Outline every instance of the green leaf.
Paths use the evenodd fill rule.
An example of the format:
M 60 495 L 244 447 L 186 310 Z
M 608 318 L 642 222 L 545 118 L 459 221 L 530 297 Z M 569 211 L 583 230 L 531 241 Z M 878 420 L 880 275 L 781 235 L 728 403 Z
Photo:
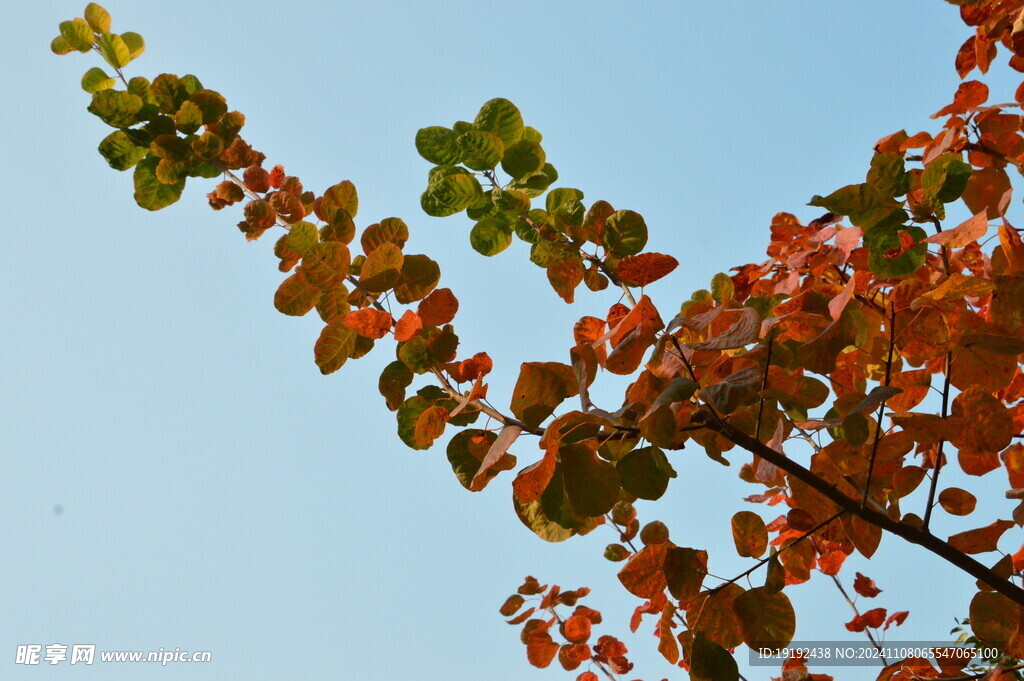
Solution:
M 131 52 L 121 36 L 113 33 L 104 33 L 99 40 L 99 47 L 101 56 L 114 68 L 124 68 L 131 60 Z
M 150 93 L 154 102 L 164 114 L 172 115 L 176 113 L 189 96 L 189 92 L 182 81 L 176 75 L 164 73 L 157 76 L 153 81 L 150 88 Z
M 111 27 L 111 16 L 103 7 L 91 1 L 85 8 L 84 17 L 93 32 L 101 34 L 109 32 Z
M 475 119 L 474 124 L 475 129 L 495 133 L 507 148 L 519 140 L 523 133 L 524 125 L 520 112 L 516 106 L 506 99 L 496 98 L 487 102 L 482 106 Z
M 607 218 L 603 234 L 604 243 L 609 252 L 618 257 L 634 255 L 642 251 L 647 242 L 648 234 L 646 223 L 640 214 L 630 210 L 619 210 Z
M 404 256 L 400 248 L 393 243 L 387 242 L 369 253 L 360 270 L 360 283 L 368 290 L 375 293 L 384 292 L 400 283 L 402 279 L 402 269 L 404 262 Z
M 176 129 L 187 134 L 195 133 L 202 125 L 203 119 L 202 112 L 196 103 L 189 101 L 184 101 L 174 116 L 174 123 Z
M 94 94 L 88 110 L 113 128 L 126 128 L 138 123 L 138 114 L 143 105 L 142 99 L 135 95 L 122 91 L 107 89 Z
M 739 677 L 738 667 L 734 658 L 726 649 L 709 639 L 704 633 L 697 632 L 691 645 L 690 662 L 690 681 L 738 681 Z
M 415 145 L 418 153 L 425 159 L 440 166 L 452 166 L 461 162 L 461 154 L 459 147 L 457 135 L 450 129 L 440 126 L 431 126 L 418 130 L 415 139 Z
M 80 18 L 76 18 L 72 20 L 59 23 L 60 34 L 69 45 L 80 52 L 85 53 L 89 52 L 92 48 L 95 40 L 94 32 L 85 19 Z
M 414 374 L 403 362 L 396 360 L 387 365 L 380 375 L 378 386 L 379 392 L 384 397 L 389 410 L 396 411 L 404 401 L 406 388 L 413 382 Z
M 83 76 L 81 82 L 81 86 L 87 93 L 94 93 L 114 87 L 115 80 L 107 75 L 103 70 L 97 67 L 91 67 Z
M 578 189 L 565 187 L 561 187 L 551 191 L 546 198 L 545 210 L 549 213 L 555 212 L 565 204 L 572 201 L 582 201 L 584 197 L 584 193 Z
M 880 193 L 885 196 L 894 198 L 905 195 L 909 189 L 910 179 L 905 169 L 905 162 L 902 154 L 886 153 L 876 153 L 872 159 L 870 169 L 865 180 Z
M 509 175 L 516 179 L 525 178 L 539 171 L 544 167 L 546 160 L 546 155 L 541 145 L 537 142 L 525 140 L 519 140 L 505 149 L 501 162 L 503 170 Z
M 511 189 L 521 191 L 531 198 L 542 195 L 558 178 L 558 173 L 550 163 L 546 163 L 539 172 L 524 178 L 514 181 L 507 186 Z
M 204 125 L 215 123 L 227 112 L 227 104 L 225 99 L 219 92 L 204 89 L 190 94 L 189 100 L 198 106 L 202 114 L 202 121 Z
M 732 298 L 734 294 L 734 284 L 731 277 L 724 273 L 718 273 L 711 279 L 711 288 L 712 298 L 716 303 L 723 304 L 727 304 Z
M 747 591 L 737 597 L 734 602 L 734 609 L 739 619 L 745 643 L 752 648 L 766 648 L 777 650 L 785 647 L 791 642 L 795 631 L 795 614 L 789 598 L 781 591 L 773 593 L 765 587 L 758 587 Z
M 494 218 L 484 218 L 475 224 L 470 233 L 470 243 L 474 250 L 485 256 L 493 256 L 505 250 L 511 243 L 511 228 L 506 227 L 498 220 Z
M 504 150 L 504 146 L 500 138 L 493 133 L 479 130 L 472 130 L 458 137 L 457 141 L 459 150 L 461 154 L 462 163 L 471 169 L 479 171 L 491 170 L 501 161 Z
M 963 161 L 957 153 L 947 153 L 932 161 L 924 170 L 921 176 L 921 184 L 924 201 L 931 203 L 937 201 L 943 203 L 949 203 L 959 198 L 965 189 L 972 172 L 971 166 Z
M 401 284 L 395 288 L 395 299 L 402 304 L 407 304 L 420 300 L 428 295 L 438 284 L 440 277 L 440 269 L 437 263 L 425 255 L 410 255 L 404 257 L 401 270 L 402 280 Z
M 494 432 L 475 429 L 468 429 L 455 434 L 447 448 L 447 457 L 457 478 L 464 488 L 479 491 L 501 471 L 510 470 L 515 464 L 516 458 L 509 454 L 503 454 L 498 461 L 490 466 L 482 478 L 484 484 L 476 488 L 471 486 L 473 480 L 479 471 L 482 463 L 489 449 L 498 437 Z
M 415 450 L 424 450 L 430 448 L 436 438 L 442 434 L 444 429 L 446 410 L 420 394 L 406 400 L 398 410 L 397 415 L 399 436 L 406 445 Z
M 478 181 L 471 175 L 464 173 L 458 173 L 449 175 L 432 185 L 428 192 L 439 204 L 455 212 L 459 212 L 474 204 L 482 197 L 483 191 Z
M 513 497 L 516 513 L 522 523 L 544 541 L 555 543 L 564 541 L 578 533 L 575 529 L 566 528 L 549 517 L 544 508 L 544 501 L 549 492 L 545 491 L 545 495 L 528 504 L 523 504 Z
M 348 179 L 343 181 L 327 189 L 322 197 L 320 210 L 327 222 L 334 223 L 337 217 L 336 213 L 340 210 L 345 212 L 347 216 L 352 218 L 356 217 L 358 210 L 358 197 L 355 185 Z
M 135 166 L 134 177 L 134 199 L 140 207 L 152 211 L 161 209 L 176 202 L 182 194 L 185 184 L 184 179 L 172 184 L 165 184 L 159 181 L 156 175 L 156 169 L 161 159 L 151 155 L 146 157 Z
M 618 499 L 621 488 L 618 475 L 613 465 L 597 457 L 593 449 L 585 444 L 562 445 L 559 449 L 559 458 L 563 473 L 563 483 L 568 500 L 574 512 L 585 517 L 599 517 L 610 511 Z
M 143 37 L 139 34 L 135 32 L 126 32 L 121 34 L 121 38 L 129 49 L 130 57 L 133 60 L 140 56 L 145 50 L 145 43 Z
M 538 143 L 542 141 L 542 134 L 538 131 L 530 126 L 524 126 L 522 134 L 522 139 L 529 141 L 538 142 Z
M 129 136 L 122 129 L 113 132 L 101 141 L 98 148 L 99 152 L 113 169 L 123 171 L 134 166 L 147 155 L 147 149 L 136 145 Z
M 514 415 L 530 428 L 535 428 L 548 417 L 563 400 L 579 393 L 574 373 L 569 366 L 554 362 L 529 362 L 523 364 L 513 392 L 511 407 Z
M 300 255 L 305 255 L 318 241 L 319 237 L 319 233 L 315 225 L 306 221 L 300 221 L 291 225 L 286 240 L 287 247 L 292 251 Z
M 398 358 L 417 374 L 422 374 L 455 359 L 458 342 L 458 338 L 452 331 L 449 325 L 440 330 L 433 327 L 427 327 L 417 335 L 407 341 L 400 346 L 398 352 Z
M 911 224 L 903 229 L 915 240 L 915 245 L 898 257 L 888 257 L 886 253 L 900 250 L 901 244 L 897 229 L 877 228 L 868 231 L 865 235 L 865 243 L 869 248 L 868 267 L 881 278 L 891 279 L 910 275 L 918 271 L 925 261 L 928 247 L 922 240 L 928 235 L 922 228 Z
M 814 196 L 808 205 L 822 207 L 838 215 L 849 216 L 854 223 L 860 225 L 860 221 L 852 218 L 870 213 L 880 208 L 890 206 L 893 202 L 891 198 L 881 193 L 877 188 L 870 184 L 863 183 L 843 187 L 835 191 L 826 197 Z
M 63 35 L 59 35 L 53 39 L 50 46 L 53 53 L 59 55 L 64 55 L 76 50 Z
M 666 491 L 670 479 L 677 476 L 661 449 L 651 446 L 631 450 L 617 462 L 616 467 L 622 482 L 622 487 L 632 495 L 642 499 L 653 500 L 659 499 Z

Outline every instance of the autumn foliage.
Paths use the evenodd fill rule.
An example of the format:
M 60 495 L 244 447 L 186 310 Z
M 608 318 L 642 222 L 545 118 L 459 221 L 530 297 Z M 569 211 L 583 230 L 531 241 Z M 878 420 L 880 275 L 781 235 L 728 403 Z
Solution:
M 442 271 L 430 256 L 404 252 L 410 229 L 400 217 L 384 217 L 359 229 L 357 188 L 346 179 L 318 193 L 255 150 L 241 135 L 246 118 L 192 75 L 126 76 L 123 71 L 145 46 L 137 33 L 113 34 L 107 11 L 90 3 L 84 17 L 61 23 L 53 52 L 99 52 L 113 74 L 91 67 L 82 80 L 93 113 L 113 129 L 98 149 L 114 170 L 133 170 L 135 199 L 142 208 L 158 210 L 176 202 L 190 179 L 218 179 L 206 198 L 215 211 L 240 204 L 239 230 L 250 241 L 280 226 L 274 247 L 284 277 L 272 300 L 284 315 L 318 314 L 324 325 L 312 349 L 317 367 L 328 375 L 385 342 L 398 356 L 380 375 L 379 392 L 396 416 L 398 437 L 412 449 L 428 449 L 447 434 L 447 459 L 462 486 L 476 492 L 500 477 L 509 482 L 518 519 L 542 539 L 556 543 L 605 525 L 619 534 L 604 556 L 620 564 L 619 580 L 639 600 L 630 630 L 652 622 L 660 654 L 696 679 L 737 679 L 737 647 L 785 647 L 795 634 L 796 614 L 786 591 L 813 578 L 840 582 L 844 560 L 855 552 L 871 558 L 882 539 L 910 542 L 976 578 L 978 590 L 962 607 L 976 640 L 1002 651 L 991 674 L 1024 658 L 1024 550 L 992 558 L 1005 534 L 1021 542 L 1024 515 L 1024 242 L 1005 216 L 1013 196 L 1010 177 L 1024 168 L 1024 87 L 994 97 L 980 80 L 965 80 L 933 117 L 942 124 L 938 134 L 901 130 L 879 139 L 863 179 L 810 200 L 821 215 L 807 223 L 783 212 L 771 219 L 766 261 L 736 266 L 684 300 L 654 300 L 645 290 L 679 265 L 673 256 L 647 250 L 648 226 L 640 213 L 598 200 L 586 204 L 583 190 L 562 186 L 536 129 L 504 98 L 485 102 L 472 121 L 426 127 L 415 133 L 416 150 L 431 164 L 420 205 L 429 216 L 465 215 L 473 249 L 492 257 L 520 240 L 561 299 L 585 306 L 565 362 L 524 362 L 511 396 L 489 396 L 487 378 L 494 365 L 485 352 L 464 352 L 453 325 L 459 306 L 455 291 L 439 287 Z M 542 585 L 531 576 L 499 609 L 520 629 L 529 663 L 543 668 L 556 662 L 583 681 L 629 674 L 628 648 L 613 633 L 624 628 L 581 603 L 590 591 Z M 715 557 L 704 549 L 675 545 L 664 522 L 640 522 L 633 501 L 659 499 L 677 475 L 674 464 L 684 447 L 737 467 L 751 507 L 731 518 L 732 543 L 751 568 L 729 581 L 708 576 Z M 961 80 L 985 73 L 1000 54 L 1024 73 L 1024 0 L 962 0 L 955 3 L 971 34 L 954 59 Z M 971 516 L 978 500 L 970 490 L 941 484 L 943 470 L 951 465 L 970 477 L 997 476 L 1006 490 L 1007 516 L 978 518 L 975 529 L 944 538 L 930 532 L 933 513 Z M 964 667 L 891 659 L 879 679 L 963 678 Z M 854 607 L 845 628 L 869 637 L 903 623 L 908 612 Z M 633 377 L 620 405 L 596 405 L 589 390 L 604 372 Z M 881 588 L 859 572 L 846 582 L 860 599 L 878 598 Z M 779 676 L 811 678 L 804 659 L 792 658 Z M 607 289 L 621 295 L 608 310 L 583 293 Z M 964 205 L 972 217 L 960 222 L 946 219 L 952 204 Z

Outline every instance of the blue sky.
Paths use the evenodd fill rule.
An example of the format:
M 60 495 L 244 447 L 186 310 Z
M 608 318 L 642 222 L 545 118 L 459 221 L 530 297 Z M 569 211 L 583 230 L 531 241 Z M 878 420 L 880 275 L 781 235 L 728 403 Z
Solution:
M 268 680 L 282 678 L 570 679 L 574 674 L 529 668 L 517 634 L 495 611 L 526 573 L 568 587 L 591 586 L 590 605 L 606 612 L 606 632 L 624 636 L 638 665 L 630 678 L 682 678 L 655 653 L 650 623 L 630 638 L 626 622 L 636 602 L 616 583 L 616 566 L 600 558 L 609 530 L 558 545 L 543 544 L 512 513 L 507 474 L 478 495 L 461 489 L 439 445 L 424 453 L 404 449 L 376 387 L 378 372 L 393 356 L 387 345 L 325 379 L 311 360 L 320 320 L 283 317 L 271 305 L 280 276 L 269 239 L 247 245 L 234 226 L 238 214 L 207 209 L 204 183 L 195 181 L 179 204 L 153 215 L 133 205 L 130 174 L 111 171 L 95 151 L 105 126 L 84 111 L 89 97 L 77 85 L 93 56 L 49 54 L 58 23 L 83 11 L 76 2 L 28 2 L 6 9 L 9 46 L 0 67 L 9 98 L 0 112 L 5 151 L 6 260 L 0 272 L 0 429 L 5 433 L 1 475 L 0 668 L 5 678 Z M 935 0 L 817 3 L 313 2 L 235 4 L 108 2 L 116 31 L 135 30 L 147 39 L 147 51 L 128 74 L 194 73 L 247 115 L 246 139 L 317 190 L 348 178 L 360 188 L 360 226 L 390 215 L 405 218 L 413 235 L 407 251 L 432 254 L 461 303 L 457 328 L 466 354 L 486 349 L 495 361 L 490 396 L 504 406 L 522 360 L 566 360 L 574 320 L 607 309 L 616 296 L 582 294 L 571 308 L 555 296 L 520 244 L 489 260 L 470 250 L 467 218 L 429 219 L 418 207 L 428 167 L 412 146 L 417 128 L 469 118 L 490 97 L 509 97 L 539 131 L 562 184 L 642 213 L 651 229 L 651 249 L 676 255 L 682 266 L 649 291 L 667 314 L 720 270 L 763 259 L 771 216 L 782 209 L 812 219 L 809 198 L 863 178 L 875 139 L 897 130 L 933 129 L 929 115 L 948 103 L 957 83 L 952 57 L 967 34 L 951 5 Z M 677 543 L 711 550 L 713 572 L 731 575 L 745 568 L 730 545 L 729 518 L 755 489 L 735 478 L 742 455 L 726 470 L 691 447 L 672 459 L 680 475 L 658 507 L 641 506 L 641 518 L 665 520 Z M 874 561 L 850 560 L 885 590 L 876 605 L 912 612 L 898 639 L 929 639 L 947 632 L 965 611 L 974 582 L 926 553 L 886 536 Z M 101 649 L 210 649 L 214 663 L 163 670 L 125 664 L 46 668 L 13 665 L 16 644 L 95 643 Z M 852 616 L 831 583 L 818 579 L 790 590 L 801 617 L 797 638 L 852 640 L 841 624 Z M 1016 82 L 1005 74 L 990 78 L 996 102 L 1010 100 Z M 593 397 L 614 408 L 622 382 L 608 381 Z M 513 450 L 527 464 L 537 453 L 528 441 Z M 875 678 L 870 670 L 848 670 L 842 678 Z

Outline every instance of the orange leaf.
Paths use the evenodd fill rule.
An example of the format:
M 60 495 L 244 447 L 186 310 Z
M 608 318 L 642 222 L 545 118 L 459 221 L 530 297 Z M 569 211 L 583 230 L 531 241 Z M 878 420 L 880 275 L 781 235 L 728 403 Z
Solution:
M 538 499 L 547 487 L 553 477 L 556 461 L 556 448 L 545 453 L 543 458 L 519 472 L 513 483 L 513 489 L 516 499 L 523 504 L 528 504 Z
M 664 563 L 667 552 L 671 545 L 668 541 L 646 546 L 633 556 L 618 574 L 618 578 L 629 592 L 641 598 L 651 599 L 658 595 L 668 586 L 663 570 Z
M 280 189 L 283 183 L 285 176 L 283 165 L 278 164 L 272 168 L 269 174 L 269 183 L 272 188 L 276 189 Z
M 645 286 L 671 273 L 680 264 L 673 256 L 657 253 L 643 253 L 638 255 L 624 257 L 618 265 L 617 274 L 625 282 L 639 286 Z
M 457 312 L 459 306 L 458 301 L 449 288 L 435 290 L 420 302 L 417 313 L 424 324 L 432 326 L 441 326 L 452 321 Z
M 969 492 L 960 488 L 952 487 L 943 490 L 939 495 L 938 499 L 941 506 L 950 514 L 960 516 L 968 515 L 973 512 L 976 505 L 977 500 L 975 496 Z
M 364 308 L 348 314 L 342 319 L 342 323 L 366 338 L 375 339 L 381 338 L 389 332 L 393 321 L 391 315 L 386 312 L 372 308 Z
M 418 315 L 411 310 L 407 310 L 399 320 L 395 326 L 395 337 L 396 341 L 403 342 L 408 340 L 416 335 L 422 329 L 423 325 L 422 321 Z
M 983 210 L 954 228 L 945 230 L 924 239 L 922 243 L 932 243 L 946 246 L 952 248 L 960 248 L 983 237 L 988 229 L 988 217 Z
M 954 97 L 954 102 L 932 115 L 933 119 L 948 115 L 957 115 L 965 113 L 970 109 L 981 105 L 988 99 L 989 89 L 987 85 L 978 81 L 967 81 L 960 85 Z
M 988 526 L 959 533 L 950 537 L 948 543 L 954 548 L 967 554 L 975 554 L 995 551 L 1000 538 L 1005 531 L 1014 526 L 1013 522 L 1005 520 L 998 520 Z

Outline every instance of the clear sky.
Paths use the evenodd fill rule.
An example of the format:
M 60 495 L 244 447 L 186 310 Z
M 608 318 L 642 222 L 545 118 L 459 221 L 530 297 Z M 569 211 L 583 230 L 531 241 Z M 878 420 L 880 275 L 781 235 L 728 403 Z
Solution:
M 656 655 L 651 621 L 631 637 L 626 622 L 637 601 L 623 591 L 600 552 L 613 537 L 606 529 L 559 545 L 545 545 L 520 524 L 511 509 L 508 473 L 477 495 L 460 488 L 439 445 L 423 453 L 404 449 L 376 387 L 379 371 L 393 356 L 387 344 L 325 379 L 311 360 L 320 320 L 283 317 L 271 305 L 280 278 L 269 238 L 247 245 L 235 227 L 238 211 L 210 212 L 206 182 L 195 181 L 179 204 L 153 215 L 133 205 L 130 173 L 115 173 L 95 151 L 107 128 L 88 113 L 78 79 L 98 58 L 48 52 L 58 22 L 81 13 L 80 3 L 39 1 L 5 7 L 8 49 L 1 59 L 6 255 L 0 274 L 0 430 L 4 433 L 0 475 L 0 678 L 244 680 L 315 679 L 571 680 L 573 673 L 529 668 L 516 630 L 504 624 L 496 609 L 527 573 L 567 587 L 591 586 L 588 604 L 606 612 L 605 632 L 623 636 L 638 666 L 628 678 L 684 678 Z M 173 3 L 109 0 L 115 30 L 141 32 L 148 48 L 128 74 L 194 73 L 247 115 L 246 139 L 317 190 L 347 178 L 360 188 L 360 226 L 394 214 L 407 220 L 413 236 L 407 251 L 431 254 L 462 303 L 457 326 L 465 353 L 487 350 L 496 362 L 490 395 L 504 407 L 522 360 L 567 360 L 572 324 L 580 316 L 606 310 L 616 296 L 582 294 L 572 308 L 557 298 L 520 243 L 490 260 L 470 250 L 467 218 L 429 219 L 418 208 L 429 165 L 417 156 L 412 139 L 417 128 L 469 118 L 490 97 L 509 97 L 539 131 L 562 184 L 644 214 L 652 234 L 650 249 L 675 254 L 682 266 L 649 291 L 667 314 L 720 270 L 763 259 L 771 216 L 781 209 L 816 218 L 808 198 L 863 179 L 874 140 L 897 130 L 934 129 L 928 116 L 949 102 L 957 83 L 952 56 L 967 34 L 953 7 L 939 0 L 788 2 L 322 2 Z M 656 509 L 641 504 L 641 518 L 668 522 L 677 543 L 711 550 L 713 572 L 731 575 L 745 568 L 732 549 L 728 517 L 749 505 L 740 500 L 757 490 L 735 478 L 742 455 L 726 470 L 692 447 L 672 456 L 680 475 Z M 887 535 L 874 560 L 851 559 L 850 568 L 869 573 L 885 591 L 876 605 L 912 613 L 895 640 L 926 639 L 946 633 L 965 612 L 974 582 L 928 554 Z M 164 669 L 135 665 L 24 667 L 12 663 L 18 643 L 94 643 L 101 649 L 210 649 L 213 663 Z M 818 577 L 789 591 L 801 616 L 797 638 L 853 640 L 841 625 L 852 616 L 831 583 Z M 1011 77 L 990 78 L 996 102 L 1012 98 Z M 594 397 L 615 409 L 619 383 L 609 381 Z M 514 448 L 524 465 L 538 455 L 532 441 Z M 838 673 L 843 679 L 875 677 L 862 668 Z

